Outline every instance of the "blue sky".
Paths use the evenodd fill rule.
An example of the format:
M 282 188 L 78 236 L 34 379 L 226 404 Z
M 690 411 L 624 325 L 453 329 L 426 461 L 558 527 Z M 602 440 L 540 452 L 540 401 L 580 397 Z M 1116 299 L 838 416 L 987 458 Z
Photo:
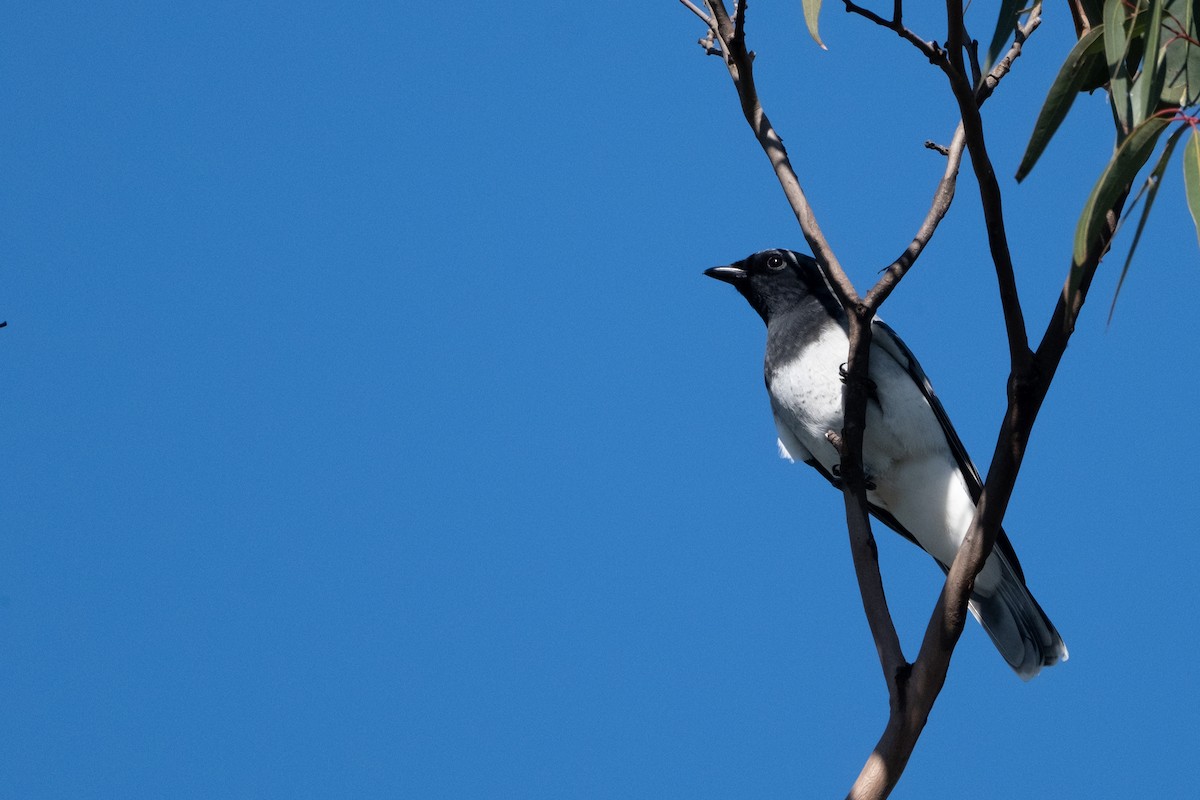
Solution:
M 812 471 L 779 461 L 761 375 L 762 324 L 738 296 L 699 273 L 768 246 L 804 246 L 767 164 L 741 118 L 723 66 L 694 45 L 703 27 L 678 3 L 592 5 L 324 3 L 45 3 L 0 11 L 3 174 L 0 247 L 5 479 L 0 485 L 0 795 L 16 798 L 155 798 L 826 797 L 845 792 L 883 727 L 887 701 L 853 579 L 839 497 Z M 1124 248 L 1106 262 L 1043 413 L 1006 523 L 1032 587 L 1071 648 L 1071 661 L 1024 685 L 972 622 L 896 797 L 1189 797 L 1197 715 L 1195 459 L 1193 316 L 1187 310 L 1200 256 L 1173 166 L 1110 328 L 1104 322 Z M 861 287 L 900 251 L 918 225 L 943 164 L 922 142 L 949 139 L 955 119 L 941 76 L 898 38 L 830 7 L 821 28 L 829 53 L 811 45 L 796 2 L 752 7 L 749 28 L 761 91 L 835 248 Z M 952 216 L 882 314 L 920 356 L 967 446 L 985 469 L 1004 402 L 1005 342 L 972 179 L 966 169 Z M 1077 213 L 1112 144 L 1107 111 L 1100 96 L 1085 98 L 1025 185 L 1005 181 L 1010 232 L 1030 327 L 1039 335 L 1062 281 Z M 1049 82 L 1073 39 L 1056 6 L 985 112 L 999 173 L 1012 175 Z M 893 611 L 911 657 L 941 582 L 936 565 L 882 529 L 881 556 Z

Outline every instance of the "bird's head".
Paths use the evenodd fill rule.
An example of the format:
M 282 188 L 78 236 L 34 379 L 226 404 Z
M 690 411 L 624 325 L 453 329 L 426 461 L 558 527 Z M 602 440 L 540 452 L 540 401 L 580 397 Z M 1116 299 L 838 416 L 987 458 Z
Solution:
M 809 297 L 820 301 L 833 316 L 841 315 L 841 309 L 815 259 L 806 255 L 783 249 L 772 249 L 756 253 L 731 265 L 710 268 L 703 274 L 732 285 L 745 297 L 766 323 L 794 309 Z

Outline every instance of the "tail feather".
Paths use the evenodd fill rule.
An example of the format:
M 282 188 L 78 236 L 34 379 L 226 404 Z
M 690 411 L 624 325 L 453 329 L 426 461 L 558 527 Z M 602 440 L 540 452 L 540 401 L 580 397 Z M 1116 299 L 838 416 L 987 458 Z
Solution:
M 1031 680 L 1044 667 L 1068 660 L 1069 654 L 1064 642 L 1019 575 L 1002 552 L 994 550 L 989 559 L 999 565 L 1002 577 L 995 591 L 986 596 L 977 592 L 973 594 L 968 608 L 984 628 L 1005 660 L 1023 680 Z

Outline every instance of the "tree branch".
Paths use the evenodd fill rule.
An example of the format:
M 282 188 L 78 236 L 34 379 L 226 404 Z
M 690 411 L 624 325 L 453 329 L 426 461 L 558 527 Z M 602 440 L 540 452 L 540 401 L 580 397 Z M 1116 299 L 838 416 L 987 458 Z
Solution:
M 770 162 L 808 242 L 848 315 L 850 343 L 843 394 L 843 430 L 827 434 L 841 456 L 841 475 L 852 554 L 865 611 L 889 691 L 890 714 L 885 731 L 850 792 L 852 798 L 885 798 L 899 779 L 944 682 L 953 650 L 962 631 L 971 590 L 998 534 L 1031 429 L 1091 281 L 1095 266 L 1086 271 L 1070 308 L 1063 295 L 1050 328 L 1062 333 L 1043 340 L 1036 359 L 1029 348 L 1006 235 L 1000 189 L 987 152 L 979 110 L 1021 54 L 1025 40 L 1040 24 L 1040 0 L 1036 1 L 1008 52 L 985 77 L 976 72 L 968 78 L 963 53 L 967 43 L 960 0 L 947 0 L 948 36 L 945 50 L 904 27 L 900 0 L 894 1 L 892 21 L 845 0 L 846 9 L 898 34 L 945 72 L 963 117 L 948 148 L 946 167 L 927 214 L 911 243 L 889 267 L 864 300 L 860 300 L 825 239 L 780 139 L 761 106 L 753 76 L 753 53 L 746 50 L 744 35 L 746 0 L 739 1 L 732 21 L 722 0 L 705 0 L 710 16 L 687 0 L 680 0 L 707 24 L 722 56 L 737 91 L 743 113 Z M 997 274 L 1012 360 L 1008 409 L 974 520 L 948 574 L 915 664 L 907 664 L 887 606 L 869 516 L 861 457 L 869 385 L 868 372 L 872 321 L 878 308 L 919 257 L 951 205 L 964 151 L 970 152 L 988 228 L 990 247 Z M 1047 377 L 1044 383 L 1030 380 L 1036 370 Z M 1111 230 L 1096 253 L 1104 253 Z
M 1018 374 L 1026 372 L 1032 357 L 1016 285 L 1003 212 L 1002 195 L 986 145 L 982 120 L 979 112 L 980 104 L 966 74 L 962 54 L 963 29 L 961 0 L 947 0 L 948 37 L 945 57 L 935 61 L 946 75 L 962 116 L 968 150 L 979 187 L 981 204 L 984 215 L 990 251 L 996 271 L 1010 352 L 1011 372 Z M 1041 3 L 1036 1 L 1030 12 L 1030 21 L 1040 20 Z M 1028 26 L 1031 33 L 1036 26 Z
M 683 5 L 689 9 L 707 25 L 711 28 L 713 25 L 713 20 L 693 3 L 691 0 L 679 0 Z
M 887 20 L 875 13 L 848 0 L 843 0 L 846 11 L 863 17 L 878 25 L 893 31 L 902 38 L 909 42 L 925 55 L 931 62 L 940 56 L 942 52 L 936 42 L 924 40 L 904 25 L 902 19 L 902 5 L 899 1 L 895 2 L 892 20 Z
M 1035 3 L 1025 24 L 1019 28 L 1012 48 L 973 92 L 962 53 L 966 36 L 962 23 L 962 2 L 947 0 L 948 35 L 945 53 L 932 59 L 946 74 L 962 115 L 961 135 L 970 153 L 988 228 L 989 244 L 997 274 L 1010 348 L 1009 402 L 985 485 L 973 519 L 945 581 L 905 688 L 908 693 L 898 705 L 894 697 L 886 729 L 850 791 L 850 798 L 885 798 L 896 784 L 905 767 L 945 681 L 953 651 L 962 632 L 975 579 L 992 550 L 1018 474 L 1034 420 L 1048 390 L 1050 378 L 1065 348 L 1065 339 L 1044 364 L 1035 364 L 1028 343 L 1007 241 L 999 185 L 987 152 L 979 108 L 1020 55 L 1024 42 L 1040 22 L 1040 3 Z M 1075 320 L 1065 305 L 1066 291 L 1058 304 L 1063 323 Z M 1083 299 L 1077 297 L 1073 310 L 1076 316 Z M 1089 284 L 1095 269 L 1084 273 Z M 1030 380 L 1033 375 L 1044 377 L 1043 382 Z
M 877 310 L 921 254 L 949 209 L 955 195 L 957 177 L 961 163 L 965 144 L 964 128 L 961 122 L 957 128 L 950 146 L 946 150 L 947 162 L 944 174 L 935 191 L 932 204 L 921 226 L 908 247 L 894 262 L 885 269 L 883 276 L 870 291 L 865 300 L 865 305 Z
M 823 234 L 794 170 L 782 141 L 774 129 L 760 104 L 753 76 L 753 54 L 746 50 L 743 32 L 747 1 L 741 0 L 737 8 L 737 23 L 730 19 L 723 0 L 705 0 L 713 21 L 711 29 L 721 44 L 725 62 L 738 94 L 743 113 L 772 166 L 814 256 L 826 271 L 833 287 L 845 305 L 857 302 L 858 296 Z
M 976 89 L 976 102 L 981 106 L 991 94 L 1002 79 L 1011 69 L 1013 62 L 1021 55 L 1025 41 L 1041 25 L 1041 5 L 1039 1 L 1033 8 L 1024 25 L 1019 25 L 1014 36 L 1014 42 L 1005 55 L 995 64 L 993 68 Z

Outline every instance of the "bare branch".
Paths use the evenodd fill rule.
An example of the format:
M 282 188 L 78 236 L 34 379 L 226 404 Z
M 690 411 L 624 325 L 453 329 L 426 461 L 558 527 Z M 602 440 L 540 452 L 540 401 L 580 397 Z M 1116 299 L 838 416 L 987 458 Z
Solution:
M 978 55 L 978 41 L 974 39 L 969 39 L 965 45 L 969 56 L 971 72 L 971 79 L 972 85 L 979 86 L 982 76 L 982 69 Z
M 905 27 L 902 21 L 902 9 L 901 4 L 898 0 L 894 5 L 893 20 L 887 20 L 875 13 L 858 5 L 850 0 L 844 0 L 845 10 L 849 13 L 860 15 L 876 24 L 893 31 L 902 38 L 911 43 L 931 61 L 938 57 L 942 52 L 936 42 L 925 40 L 912 31 Z
M 733 42 L 737 48 L 745 49 L 744 43 L 745 39 L 744 32 L 746 8 L 748 4 L 748 0 L 735 0 L 734 27 Z M 750 58 L 754 58 L 751 54 Z
M 1024 25 L 1018 26 L 1015 34 L 1014 41 L 1007 53 L 997 63 L 976 89 L 976 101 L 980 106 L 992 94 L 1002 78 L 1010 71 L 1013 63 L 1021 54 L 1025 42 L 1028 38 L 1041 24 L 1041 5 L 1039 1 L 1033 8 Z
M 824 269 L 840 299 L 846 307 L 859 301 L 857 294 L 824 236 L 793 168 L 782 140 L 773 128 L 760 103 L 753 76 L 753 56 L 746 50 L 744 38 L 739 35 L 735 23 L 730 19 L 723 0 L 705 0 L 716 23 L 716 31 L 724 52 L 726 64 L 738 94 L 744 116 L 769 159 L 814 256 Z M 742 0 L 737 10 L 743 26 L 747 2 Z
M 1082 266 L 1083 274 L 1077 291 L 1068 306 L 1065 287 L 1027 372 L 1013 375 L 1010 380 L 1008 405 L 976 514 L 952 565 L 914 666 L 911 682 L 911 724 L 923 724 L 948 670 L 950 656 L 965 624 L 966 608 L 975 578 L 994 545 L 1016 481 L 1034 424 L 1062 358 L 1102 255 L 1110 245 L 1128 193 L 1124 193 L 1114 202 L 1101 235 Z
M 858 5 L 848 0 L 844 0 L 845 10 L 849 13 L 857 14 L 881 26 L 895 31 L 898 24 L 899 17 L 895 12 L 892 20 L 888 20 L 874 12 Z
M 978 101 L 965 72 L 961 46 L 963 31 L 961 18 L 962 8 L 960 0 L 947 0 L 948 42 L 945 57 L 936 62 L 946 75 L 962 116 L 968 150 L 979 187 L 981 203 L 987 229 L 989 246 L 997 276 L 1009 345 L 1011 365 L 1014 373 L 1023 372 L 1032 357 L 1016 285 L 1003 212 L 1002 195 L 986 145 Z M 1030 16 L 1040 16 L 1040 3 L 1035 3 Z
M 935 191 L 933 201 L 924 221 L 908 247 L 894 262 L 885 269 L 885 273 L 868 294 L 864 303 L 874 309 L 878 309 L 921 254 L 949 209 L 955 195 L 957 178 L 965 146 L 964 126 L 960 122 L 949 148 L 932 147 L 948 157 L 944 174 Z M 927 148 L 932 143 L 926 143 Z
M 886 269 L 886 274 L 869 293 L 865 302 L 873 308 L 877 309 L 921 253 L 949 208 L 954 196 L 957 176 L 966 142 L 964 125 L 960 122 L 950 147 L 939 146 L 932 142 L 926 142 L 925 146 L 949 157 L 944 176 L 935 193 L 934 201 L 921 228 L 905 252 Z M 1005 56 L 980 84 L 975 96 L 976 107 L 980 106 L 989 98 L 1005 75 L 1009 73 L 1013 62 L 1020 56 L 1025 41 L 1040 24 L 1040 5 L 1035 7 L 1025 25 L 1018 28 L 1015 42 Z M 895 24 L 899 24 L 899 4 Z
M 904 769 L 946 679 L 950 659 L 962 631 L 974 582 L 993 547 L 1015 483 L 1033 423 L 1070 332 L 1061 337 L 1062 347 L 1051 352 L 1045 363 L 1034 364 L 1034 355 L 1029 349 L 1006 238 L 999 186 L 986 149 L 979 109 L 1020 54 L 1024 41 L 1040 22 L 1040 2 L 1035 4 L 1008 54 L 972 92 L 961 54 L 966 31 L 962 28 L 961 2 L 947 1 L 948 34 L 946 52 L 932 60 L 946 73 L 963 118 L 950 151 L 957 145 L 960 159 L 964 143 L 970 152 L 988 227 L 989 244 L 998 277 L 1011 354 L 1009 403 L 986 482 L 973 520 L 947 576 L 910 675 L 893 684 L 905 693 L 901 699 L 892 694 L 888 725 L 851 790 L 849 798 L 882 798 L 888 796 Z M 894 284 L 886 283 L 893 274 L 901 278 L 905 267 L 898 260 L 868 296 L 868 302 L 884 299 Z M 1074 310 L 1065 308 L 1065 291 L 1055 315 L 1061 324 L 1052 321 L 1051 330 L 1064 331 L 1073 321 L 1083 298 L 1077 298 Z M 937 196 L 925 223 L 937 226 Z M 1084 278 L 1090 282 L 1095 266 Z
M 840 435 L 832 430 L 825 435 L 842 456 L 840 477 L 843 484 L 843 495 L 853 563 L 865 614 L 891 699 L 901 696 L 897 682 L 903 679 L 909 669 L 888 605 L 878 562 L 878 551 L 870 522 L 865 478 L 861 466 L 861 460 L 847 457 L 850 453 L 861 453 L 867 401 L 870 393 L 868 375 L 871 316 L 864 320 L 858 314 L 849 314 L 850 328 L 850 345 L 845 373 L 843 428 Z
M 946 0 L 947 33 L 945 47 L 947 58 L 958 74 L 965 75 L 966 71 L 963 59 L 963 52 L 964 44 L 967 39 L 963 17 L 963 8 L 961 0 Z

